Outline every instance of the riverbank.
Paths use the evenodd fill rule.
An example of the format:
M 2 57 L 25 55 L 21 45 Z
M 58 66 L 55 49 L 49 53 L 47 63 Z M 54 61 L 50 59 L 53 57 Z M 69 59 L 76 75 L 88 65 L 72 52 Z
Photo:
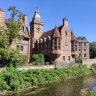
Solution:
M 76 67 L 77 66 L 61 69 L 49 69 L 43 70 L 45 69 L 41 70 L 23 70 L 21 71 L 16 69 L 12 67 L 11 68 L 7 68 L 5 71 L 1 72 L 0 77 L 0 89 L 3 93 L 3 90 L 12 91 L 16 92 L 22 89 L 35 86 L 44 85 L 49 83 L 56 82 L 60 80 L 61 80 L 61 78 L 64 80 L 71 79 L 75 79 L 79 77 L 86 76 L 84 75 L 89 75 L 91 73 L 90 69 L 86 68 L 86 66 L 82 66 L 84 65 L 80 66 Z

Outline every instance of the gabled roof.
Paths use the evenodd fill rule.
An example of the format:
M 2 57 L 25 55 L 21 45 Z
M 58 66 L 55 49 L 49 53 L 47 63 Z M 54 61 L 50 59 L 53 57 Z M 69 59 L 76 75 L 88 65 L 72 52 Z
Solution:
M 71 41 L 77 41 L 75 36 L 74 32 L 71 32 Z
M 57 27 L 56 26 L 53 32 L 53 37 L 60 38 L 61 36 L 59 31 Z
M 54 29 L 56 28 L 53 29 L 43 33 L 40 38 L 41 39 L 45 37 L 46 39 L 48 36 L 52 37 L 54 32 Z M 60 31 L 61 33 L 62 26 L 61 26 L 57 27 L 57 28 L 59 32 L 58 35 L 60 33 L 61 35 Z
M 26 38 L 30 38 L 29 32 L 27 27 L 26 27 L 24 32 L 21 32 L 20 35 L 25 37 Z

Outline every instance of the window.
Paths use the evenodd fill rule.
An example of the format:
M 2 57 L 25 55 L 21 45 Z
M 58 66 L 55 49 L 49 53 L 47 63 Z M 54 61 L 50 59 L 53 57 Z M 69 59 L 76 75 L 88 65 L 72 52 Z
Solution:
M 24 47 L 23 49 L 23 46 L 19 45 L 15 45 L 17 46 L 15 47 L 21 51 L 23 51 Z
M 71 45 L 71 50 L 74 51 L 74 46 L 75 48 L 74 43 L 75 42 L 72 42 Z
M 17 45 L 16 48 L 19 49 L 19 45 Z
M 54 48 L 54 40 L 52 40 L 51 45 L 53 51 Z
M 63 56 L 63 60 L 65 61 L 65 56 Z
M 55 49 L 56 50 L 61 49 L 61 40 L 58 38 L 56 38 L 52 40 L 51 44 L 53 51 Z M 49 45 L 50 47 L 50 42 Z
M 86 43 L 84 43 L 84 46 L 86 46 Z
M 78 50 L 81 51 L 81 49 Z
M 20 49 L 21 49 L 22 52 L 23 50 L 23 46 L 22 45 Z
M 65 33 L 67 37 L 67 30 Z
M 79 46 L 81 46 L 81 43 L 79 43 Z
M 65 46 L 67 46 L 67 42 L 68 44 L 67 39 L 67 35 L 68 35 L 66 30 L 65 35 L 66 35 L 65 39 L 66 41 L 65 42 Z
M 62 40 L 58 39 L 58 49 L 61 49 L 61 41 Z
M 86 57 L 86 53 L 85 52 L 84 57 Z
M 86 49 L 83 50 L 86 51 Z
M 72 49 L 74 49 L 74 42 L 71 43 Z
M 70 61 L 70 56 L 68 56 L 68 60 Z

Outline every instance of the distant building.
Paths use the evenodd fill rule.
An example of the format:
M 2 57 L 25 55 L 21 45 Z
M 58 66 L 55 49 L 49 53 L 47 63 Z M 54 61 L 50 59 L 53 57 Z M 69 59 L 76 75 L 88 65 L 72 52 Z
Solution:
M 22 21 L 23 26 L 22 27 L 21 29 L 20 27 L 19 36 L 16 40 L 13 41 L 15 42 L 12 42 L 11 48 L 16 49 L 16 48 L 20 49 L 20 51 L 25 57 L 26 55 L 26 59 L 27 57 L 30 58 L 30 37 L 27 25 L 27 15 L 24 15 L 24 17 Z M 9 19 L 6 19 L 5 16 L 5 11 L 2 9 L 0 9 L 0 26 L 4 29 L 2 30 L 7 30 L 7 28 L 6 23 L 9 22 Z
M 31 49 L 31 54 L 38 53 L 43 53 L 45 55 L 46 59 L 46 61 L 50 61 L 50 63 L 55 62 L 56 65 L 57 63 L 57 66 L 62 66 L 66 64 L 68 64 L 75 63 L 78 57 L 83 60 L 84 59 L 89 59 L 89 44 L 86 38 L 84 37 L 75 37 L 74 32 L 71 32 L 68 25 L 68 21 L 67 18 L 64 18 L 63 20 L 63 24 L 60 26 L 59 27 L 55 26 L 54 29 L 50 30 L 46 32 L 43 32 L 43 29 L 44 25 L 42 21 L 38 10 L 36 10 L 33 19 L 32 17 L 32 21 L 30 23 L 30 27 L 31 43 L 30 41 Z

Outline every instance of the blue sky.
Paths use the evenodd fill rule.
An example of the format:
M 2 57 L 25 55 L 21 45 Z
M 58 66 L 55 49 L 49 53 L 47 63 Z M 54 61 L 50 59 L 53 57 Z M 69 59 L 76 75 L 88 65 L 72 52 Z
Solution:
M 44 23 L 44 31 L 50 30 L 51 29 L 55 27 L 55 25 L 59 26 L 62 25 L 62 19 L 65 17 L 69 18 L 68 19 L 69 24 L 69 28 L 75 32 L 76 36 L 86 36 L 87 38 L 90 42 L 95 41 L 96 41 L 96 0 L 0 0 L 0 8 L 2 8 L 6 11 L 7 11 L 6 14 L 6 18 L 9 18 L 10 14 L 7 10 L 8 9 L 9 6 L 13 6 L 13 5 L 17 7 L 18 10 L 19 8 L 22 12 L 27 14 L 28 16 L 28 25 L 29 27 L 29 22 L 30 22 L 34 14 L 34 12 L 37 6 L 39 9 L 42 20 Z

